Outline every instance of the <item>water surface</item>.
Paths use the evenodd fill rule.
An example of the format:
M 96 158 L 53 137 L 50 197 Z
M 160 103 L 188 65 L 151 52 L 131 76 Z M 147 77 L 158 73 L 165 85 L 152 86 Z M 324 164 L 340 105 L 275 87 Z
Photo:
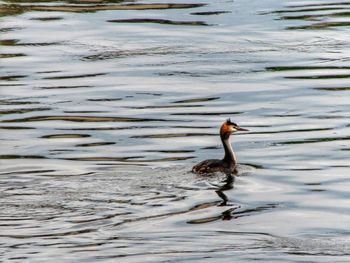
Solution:
M 348 262 L 350 257 L 349 214 L 349 145 L 350 55 L 349 26 L 350 1 L 195 1 L 191 2 L 87 1 L 8 1 L 0 2 L 1 25 L 0 114 L 0 197 L 0 259 L 5 262 L 77 262 L 116 262 L 250 262 Z M 233 145 L 240 163 L 238 176 L 229 179 L 224 175 L 197 176 L 189 172 L 194 163 L 207 158 L 220 158 L 223 154 L 218 136 L 218 126 L 228 117 L 251 131 L 233 136 Z

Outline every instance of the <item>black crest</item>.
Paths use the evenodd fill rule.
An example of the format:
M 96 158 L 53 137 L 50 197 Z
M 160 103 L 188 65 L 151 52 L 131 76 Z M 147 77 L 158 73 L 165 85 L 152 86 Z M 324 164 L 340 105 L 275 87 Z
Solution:
M 228 125 L 237 126 L 237 124 L 231 121 L 231 118 L 228 118 L 226 121 L 226 122 Z

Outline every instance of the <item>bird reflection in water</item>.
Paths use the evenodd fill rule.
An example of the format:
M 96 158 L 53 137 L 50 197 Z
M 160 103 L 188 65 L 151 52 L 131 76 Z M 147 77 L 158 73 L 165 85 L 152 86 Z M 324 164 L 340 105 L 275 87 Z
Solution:
M 221 206 L 225 206 L 229 205 L 227 203 L 229 200 L 227 196 L 224 192 L 225 191 L 233 189 L 233 185 L 234 185 L 235 178 L 232 174 L 228 173 L 227 172 L 225 180 L 223 182 L 225 183 L 221 186 L 215 191 L 217 194 L 222 200 L 222 202 L 218 205 Z

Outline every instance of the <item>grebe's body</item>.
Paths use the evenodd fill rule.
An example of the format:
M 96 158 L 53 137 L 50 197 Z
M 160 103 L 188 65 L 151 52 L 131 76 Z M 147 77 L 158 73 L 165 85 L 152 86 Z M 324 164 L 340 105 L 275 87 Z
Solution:
M 220 129 L 220 136 L 225 152 L 224 158 L 222 160 L 214 159 L 205 160 L 196 165 L 192 168 L 192 172 L 199 174 L 213 173 L 215 172 L 232 173 L 236 172 L 237 161 L 229 140 L 230 136 L 233 132 L 240 131 L 248 131 L 248 130 L 240 127 L 235 123 L 228 119 L 222 125 Z

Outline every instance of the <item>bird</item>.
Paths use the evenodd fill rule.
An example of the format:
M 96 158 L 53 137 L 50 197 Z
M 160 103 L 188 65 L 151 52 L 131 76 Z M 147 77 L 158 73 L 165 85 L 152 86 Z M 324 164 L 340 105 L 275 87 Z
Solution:
M 229 118 L 221 125 L 220 132 L 220 136 L 224 149 L 225 153 L 224 158 L 220 160 L 218 159 L 211 159 L 205 160 L 197 164 L 192 168 L 192 172 L 198 174 L 206 174 L 218 172 L 222 172 L 227 174 L 231 174 L 236 172 L 237 160 L 233 151 L 229 140 L 232 133 L 239 131 L 250 131 L 246 129 L 239 126 L 235 123 Z

